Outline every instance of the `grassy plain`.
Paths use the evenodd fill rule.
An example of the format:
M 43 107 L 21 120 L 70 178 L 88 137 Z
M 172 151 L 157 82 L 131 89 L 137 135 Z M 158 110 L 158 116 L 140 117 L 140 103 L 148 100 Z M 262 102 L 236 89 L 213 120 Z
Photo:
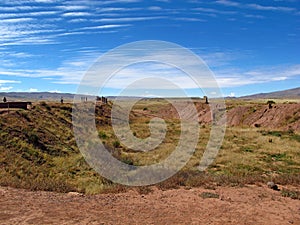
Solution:
M 72 128 L 72 104 L 62 104 L 50 102 L 37 102 L 31 110 L 20 110 L 1 113 L 0 118 L 0 185 L 35 190 L 45 190 L 63 192 L 76 191 L 90 194 L 125 191 L 130 187 L 115 184 L 99 175 L 87 164 L 77 148 Z M 198 171 L 198 166 L 209 139 L 211 124 L 207 123 L 200 126 L 200 137 L 194 154 L 185 167 L 177 174 L 156 186 L 162 189 L 176 188 L 180 186 L 190 187 L 201 186 L 212 188 L 220 185 L 235 186 L 264 182 L 272 180 L 280 184 L 300 185 L 300 136 L 299 131 L 291 130 L 272 129 L 246 126 L 231 126 L 227 127 L 224 140 L 218 155 L 213 164 L 204 172 Z M 180 120 L 167 112 L 173 107 L 167 102 L 159 99 L 139 101 L 133 108 L 130 115 L 130 125 L 133 135 L 139 138 L 145 138 L 150 135 L 149 124 L 150 120 L 156 116 L 164 118 L 167 125 L 167 131 L 164 141 L 154 150 L 147 152 L 140 152 L 129 149 L 114 134 L 109 116 L 112 105 L 96 106 L 96 121 L 99 137 L 113 156 L 130 165 L 148 165 L 159 162 L 169 156 L 175 148 L 180 138 Z M 240 106 L 255 105 L 259 106 L 266 103 L 262 101 L 253 101 L 231 100 L 227 102 L 229 108 Z M 146 193 L 150 191 L 149 187 L 141 187 L 137 189 L 142 193 Z

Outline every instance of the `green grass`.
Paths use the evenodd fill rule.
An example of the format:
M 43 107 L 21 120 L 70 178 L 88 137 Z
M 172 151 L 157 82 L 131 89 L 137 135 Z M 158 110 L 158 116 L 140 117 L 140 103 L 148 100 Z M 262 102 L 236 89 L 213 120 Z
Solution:
M 260 131 L 262 135 L 266 136 L 267 135 L 269 136 L 282 137 L 282 138 L 294 140 L 300 142 L 300 135 L 293 132 L 295 131 L 291 130 L 285 131 L 276 130 L 268 131 L 262 130 Z

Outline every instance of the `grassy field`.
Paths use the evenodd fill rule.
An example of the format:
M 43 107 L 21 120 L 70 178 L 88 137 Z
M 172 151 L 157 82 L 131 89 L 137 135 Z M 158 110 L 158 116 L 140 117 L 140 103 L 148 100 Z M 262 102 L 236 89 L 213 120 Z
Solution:
M 124 191 L 130 187 L 115 184 L 96 173 L 85 161 L 77 147 L 72 129 L 72 105 L 47 102 L 34 103 L 32 110 L 22 110 L 12 111 L 8 114 L 3 111 L 0 116 L 0 139 L 1 143 L 0 150 L 0 185 L 37 190 L 45 190 L 63 192 L 76 191 L 89 194 Z M 219 185 L 228 185 L 232 186 L 257 183 L 272 180 L 280 184 L 292 184 L 300 185 L 300 136 L 297 131 L 244 126 L 235 126 L 227 128 L 224 141 L 216 159 L 205 172 L 200 172 L 197 168 L 209 138 L 211 123 L 200 125 L 200 138 L 193 157 L 181 171 L 169 179 L 155 186 L 163 189 L 176 188 L 180 186 L 192 187 L 201 186 L 212 188 Z M 167 132 L 163 143 L 153 150 L 148 152 L 139 152 L 126 148 L 114 134 L 109 116 L 112 105 L 96 106 L 96 121 L 99 137 L 113 156 L 128 164 L 140 166 L 156 163 L 166 158 L 174 150 L 180 137 L 180 121 L 172 116 L 165 108 L 171 106 L 164 100 L 146 100 L 136 103 L 130 115 L 130 126 L 134 136 L 144 139 L 150 135 L 149 122 L 155 115 L 164 117 L 167 127 Z M 233 108 L 237 106 L 266 104 L 261 102 L 238 101 L 230 100 L 227 106 Z M 137 189 L 142 193 L 147 193 L 150 189 L 146 187 L 141 187 Z

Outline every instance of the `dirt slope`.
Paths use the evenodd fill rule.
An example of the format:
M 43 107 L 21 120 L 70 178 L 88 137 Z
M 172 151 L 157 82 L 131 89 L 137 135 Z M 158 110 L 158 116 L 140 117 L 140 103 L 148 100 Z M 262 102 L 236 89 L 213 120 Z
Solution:
M 249 105 L 246 101 L 243 105 L 239 105 L 236 103 L 232 103 L 227 106 L 227 126 L 248 126 L 255 127 L 253 126 L 262 127 L 268 129 L 273 129 L 286 130 L 291 129 L 295 131 L 300 131 L 300 103 L 285 104 L 281 103 L 272 105 L 272 109 L 267 104 L 257 103 L 249 103 Z M 198 119 L 201 124 L 207 124 L 211 122 L 212 118 L 210 109 L 211 105 L 206 104 L 198 102 L 196 102 L 195 105 L 198 112 Z M 170 105 L 165 106 L 160 108 L 156 113 L 164 119 L 179 118 L 175 108 Z M 184 108 L 184 102 L 180 104 L 182 104 Z M 220 108 L 219 110 L 225 110 Z
M 227 116 L 227 124 L 230 126 L 236 126 L 240 125 L 247 126 L 257 126 L 266 128 L 271 129 L 285 129 L 283 130 L 292 129 L 300 132 L 300 104 L 276 104 L 270 108 L 266 105 L 243 106 L 239 106 L 228 111 Z

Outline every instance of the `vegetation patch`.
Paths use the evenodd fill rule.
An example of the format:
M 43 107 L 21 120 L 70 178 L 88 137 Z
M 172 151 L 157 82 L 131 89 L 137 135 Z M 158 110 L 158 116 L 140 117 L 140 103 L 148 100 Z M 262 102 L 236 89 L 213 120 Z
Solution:
M 214 193 L 210 192 L 202 192 L 200 195 L 200 197 L 204 198 L 202 199 L 213 198 L 217 198 L 218 199 L 219 198 L 219 194 Z
M 266 130 L 259 131 L 263 136 L 267 136 L 266 135 L 278 137 L 286 138 L 300 142 L 300 135 L 295 133 L 294 132 L 294 131 L 290 129 L 291 130 L 285 131 L 264 131 Z
M 286 189 L 285 188 L 281 190 L 281 195 L 284 197 L 291 197 L 289 198 L 300 200 L 300 192 L 298 191 L 297 191 Z
M 243 152 L 248 152 L 252 153 L 254 151 L 252 146 L 242 146 L 241 149 Z

